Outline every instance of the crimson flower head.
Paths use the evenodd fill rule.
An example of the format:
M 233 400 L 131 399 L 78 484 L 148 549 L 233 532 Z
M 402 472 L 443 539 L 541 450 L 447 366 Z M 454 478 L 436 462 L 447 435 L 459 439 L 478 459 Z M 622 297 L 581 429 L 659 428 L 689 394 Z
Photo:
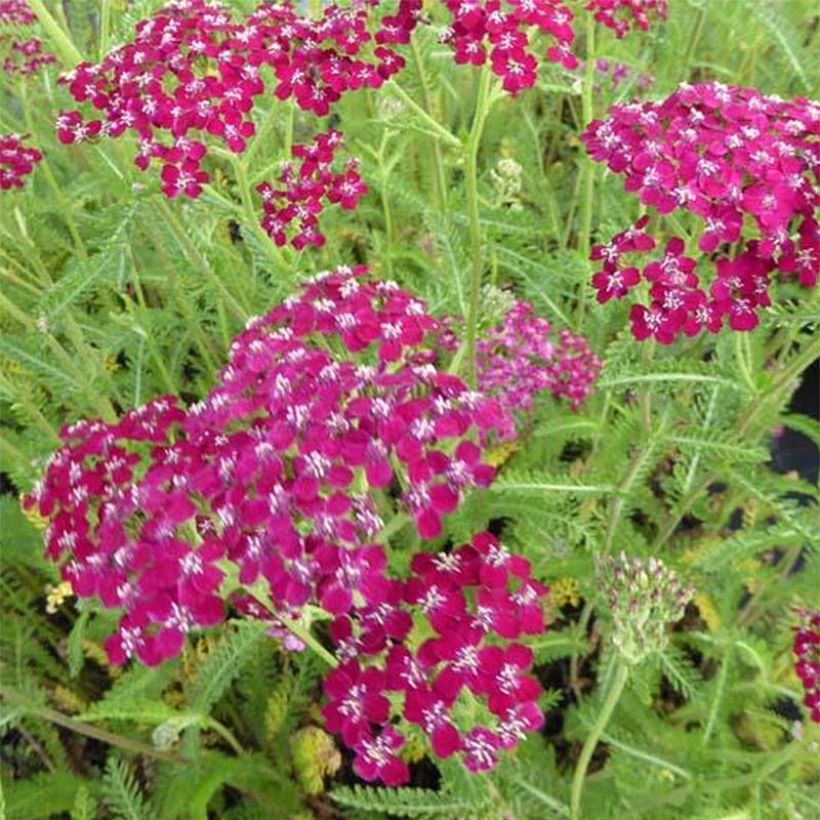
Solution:
M 299 107 L 323 117 L 345 93 L 362 88 L 378 88 L 404 65 L 393 44 L 406 42 L 416 23 L 421 0 L 401 0 L 397 15 L 381 17 L 376 2 L 359 3 L 351 8 L 330 3 L 318 19 L 301 13 L 289 2 L 261 4 L 248 16 L 233 6 L 207 0 L 172 0 L 153 15 L 136 23 L 133 39 L 109 52 L 98 64 L 81 63 L 60 79 L 78 103 L 89 104 L 95 111 L 87 120 L 79 110 L 61 113 L 56 125 L 62 143 L 79 143 L 99 135 L 115 138 L 129 131 L 141 145 L 134 163 L 143 171 L 158 162 L 165 194 L 197 197 L 208 178 L 201 165 L 213 140 L 234 154 L 242 153 L 256 132 L 252 112 L 256 101 L 267 92 L 281 101 L 293 99 Z M 358 195 L 356 179 L 351 176 L 342 178 L 332 190 L 333 200 L 348 208 Z M 266 87 L 266 77 L 275 77 L 272 87 Z
M 646 264 L 642 276 L 651 284 L 649 305 L 634 305 L 631 312 L 633 332 L 637 339 L 653 338 L 670 345 L 681 333 L 692 336 L 704 329 L 716 333 L 726 322 L 733 331 L 749 331 L 759 324 L 759 310 L 770 304 L 769 290 L 774 272 L 796 277 L 802 286 L 816 284 L 820 245 L 815 214 L 820 198 L 815 171 L 819 157 L 820 106 L 803 98 L 788 102 L 750 89 L 715 83 L 682 86 L 666 100 L 613 106 L 608 120 L 593 122 L 582 136 L 592 158 L 625 177 L 625 187 L 662 216 L 682 208 L 703 221 L 697 249 L 715 258 L 716 276 L 708 289 L 701 284 L 694 259 L 684 253 L 684 241 L 677 236 L 669 240 L 663 258 Z M 600 302 L 624 297 L 642 278 L 636 265 L 626 264 L 617 239 L 595 248 L 591 258 L 603 261 L 603 269 L 592 277 Z M 651 249 L 634 247 L 632 254 Z
M 334 129 L 316 136 L 312 144 L 293 145 L 293 157 L 299 164 L 283 164 L 277 185 L 265 181 L 256 187 L 262 199 L 264 214 L 261 225 L 275 243 L 280 246 L 290 243 L 298 250 L 310 245 L 321 247 L 326 238 L 318 229 L 318 218 L 328 201 L 347 210 L 355 210 L 359 199 L 368 191 L 358 172 L 358 162 L 354 159 L 348 160 L 343 170 L 333 171 L 335 155 L 342 143 L 342 134 Z M 291 228 L 294 224 L 299 229 L 291 236 Z
M 37 149 L 23 146 L 24 137 L 14 134 L 0 136 L 0 192 L 16 188 L 23 188 L 24 178 L 32 173 L 36 164 L 42 160 L 42 154 Z
M 546 52 L 546 59 L 570 69 L 577 67 L 577 60 L 571 50 L 574 39 L 572 24 L 573 14 L 566 5 L 558 0 L 535 0 L 526 3 L 513 0 L 446 0 L 445 5 L 450 17 L 449 24 L 439 38 L 453 49 L 456 63 L 480 66 L 489 61 L 493 73 L 501 78 L 504 89 L 513 95 L 535 85 L 539 62 L 532 50 L 529 31 L 533 30 L 549 37 L 553 43 Z
M 589 0 L 584 8 L 593 14 L 596 21 L 611 29 L 619 39 L 627 35 L 632 26 L 642 30 L 648 30 L 653 16 L 665 20 L 668 15 L 668 5 L 667 0 Z

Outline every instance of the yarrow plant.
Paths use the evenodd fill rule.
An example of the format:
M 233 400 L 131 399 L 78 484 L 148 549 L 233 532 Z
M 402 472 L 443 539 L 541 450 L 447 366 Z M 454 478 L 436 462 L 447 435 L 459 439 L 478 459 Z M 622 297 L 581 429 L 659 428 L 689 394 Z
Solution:
M 795 672 L 804 689 L 804 704 L 808 710 L 811 719 L 815 722 L 820 723 L 820 611 L 800 610 L 798 614 L 800 619 L 799 625 L 795 632 L 793 651 L 795 658 Z
M 422 303 L 393 284 L 369 280 L 363 270 L 340 269 L 318 276 L 303 292 L 252 323 L 232 345 L 230 361 L 213 391 L 187 411 L 171 398 L 158 399 L 113 423 L 80 422 L 64 430 L 64 447 L 51 459 L 43 482 L 26 502 L 49 520 L 46 552 L 55 561 L 68 554 L 62 573 L 80 597 L 98 597 L 105 606 L 124 610 L 117 633 L 105 642 L 111 661 L 120 664 L 134 655 L 149 666 L 178 655 L 188 631 L 221 622 L 227 608 L 223 580 L 236 579 L 229 600 L 243 613 L 294 624 L 307 604 L 320 607 L 333 619 L 330 634 L 342 664 L 328 679 L 327 725 L 358 752 L 357 769 L 363 777 L 397 783 L 407 779 L 393 754 L 400 738 L 387 724 L 385 691 L 407 692 L 406 718 L 422 726 L 443 757 L 462 749 L 469 769 L 491 769 L 499 748 L 509 748 L 541 722 L 535 681 L 523 676 L 533 657 L 523 646 L 484 643 L 488 637 L 509 641 L 544 631 L 539 601 L 547 590 L 530 577 L 529 563 L 510 554 L 488 533 L 449 555 L 417 554 L 407 583 L 387 577 L 385 549 L 377 543 L 391 504 L 379 495 L 398 487 L 396 514 L 412 516 L 423 539 L 439 535 L 442 516 L 455 510 L 467 489 L 491 482 L 494 470 L 481 462 L 481 449 L 469 436 L 506 425 L 503 407 L 436 368 L 436 352 L 423 343 L 438 326 Z M 492 731 L 473 729 L 461 738 L 448 714 L 463 688 L 484 699 L 497 721 Z M 422 642 L 416 659 L 406 644 L 417 610 L 440 635 Z M 360 662 L 369 655 L 379 659 L 365 669 Z
M 0 678 L 3 802 L 7 816 L 308 816 L 611 817 L 803 816 L 815 806 L 813 757 L 819 712 L 818 613 L 808 608 L 818 568 L 810 459 L 792 460 L 818 429 L 803 413 L 807 370 L 820 354 L 816 314 L 818 107 L 804 97 L 816 82 L 810 0 L 691 0 L 336 0 L 172 0 L 88 3 L 0 2 L 0 130 L 0 166 L 0 286 Z M 45 64 L 53 50 L 65 72 L 59 82 Z
M 593 122 L 582 136 L 591 157 L 626 177 L 625 189 L 639 193 L 640 201 L 663 216 L 682 209 L 702 219 L 705 227 L 696 244 L 703 254 L 716 254 L 716 274 L 707 293 L 696 270 L 697 260 L 685 254 L 686 237 L 674 236 L 666 245 L 664 258 L 647 264 L 641 273 L 635 264 L 624 266 L 624 257 L 653 250 L 656 243 L 646 232 L 646 217 L 632 229 L 593 249 L 592 260 L 603 260 L 603 269 L 592 278 L 600 301 L 622 298 L 643 280 L 650 283 L 651 304 L 632 307 L 633 334 L 640 340 L 651 336 L 668 345 L 682 333 L 693 336 L 705 328 L 714 334 L 727 322 L 733 330 L 751 330 L 759 324 L 758 310 L 770 304 L 771 275 L 777 271 L 807 287 L 815 286 L 820 258 L 818 228 L 814 213 L 820 199 L 815 170 L 820 152 L 817 136 L 820 120 L 820 107 L 802 98 L 789 103 L 749 89 L 709 83 L 683 86 L 665 101 L 614 106 L 609 120 Z
M 10 135 L 0 135 L 0 190 L 5 191 L 16 188 L 22 188 L 24 184 L 24 178 L 33 172 L 36 164 L 43 159 L 41 152 L 35 148 L 27 147 L 23 144 L 23 136 L 12 134 Z
M 297 250 L 309 245 L 321 247 L 326 239 L 317 228 L 319 216 L 325 207 L 324 199 L 347 210 L 355 209 L 360 198 L 367 193 L 367 187 L 358 173 L 358 161 L 352 158 L 347 161 L 342 171 L 334 172 L 333 167 L 336 153 L 342 143 L 342 133 L 331 129 L 326 133 L 316 135 L 312 144 L 293 145 L 292 154 L 299 164 L 283 163 L 276 186 L 268 182 L 259 183 L 257 190 L 262 199 L 264 214 L 261 226 L 277 245 L 282 246 L 290 241 Z M 289 229 L 294 222 L 299 230 L 289 238 Z

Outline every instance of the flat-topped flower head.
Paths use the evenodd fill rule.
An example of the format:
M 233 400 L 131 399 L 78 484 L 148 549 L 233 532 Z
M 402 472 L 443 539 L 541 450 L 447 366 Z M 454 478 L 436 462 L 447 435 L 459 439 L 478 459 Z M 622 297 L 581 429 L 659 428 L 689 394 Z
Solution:
M 596 21 L 611 29 L 619 39 L 627 35 L 632 27 L 645 31 L 649 29 L 650 25 L 654 18 L 666 20 L 668 13 L 668 5 L 667 0 L 589 0 L 585 6 L 586 10 L 593 14 Z
M 663 216 L 677 210 L 688 210 L 704 222 L 697 248 L 704 254 L 716 256 L 717 276 L 708 290 L 701 284 L 693 258 L 684 254 L 684 241 L 676 236 L 668 242 L 664 258 L 648 263 L 642 275 L 651 285 L 651 304 L 632 306 L 633 333 L 639 340 L 652 337 L 667 345 L 684 333 L 691 336 L 705 329 L 716 333 L 724 323 L 739 331 L 751 330 L 759 324 L 758 311 L 769 304 L 770 274 L 780 271 L 785 276 L 795 276 L 804 287 L 816 284 L 820 243 L 814 214 L 820 200 L 816 171 L 820 150 L 820 105 L 801 98 L 789 102 L 760 94 L 757 90 L 715 83 L 685 85 L 661 102 L 636 102 L 612 107 L 608 120 L 593 122 L 581 136 L 591 157 L 625 177 L 625 190 L 637 193 L 642 203 Z M 591 257 L 604 265 L 592 278 L 600 302 L 622 298 L 642 280 L 638 268 L 623 261 L 630 254 L 617 246 L 620 235 L 607 244 L 596 246 Z
M 302 109 L 323 117 L 346 92 L 364 88 L 378 88 L 404 65 L 392 44 L 408 42 L 421 2 L 402 0 L 397 15 L 381 18 L 376 3 L 359 3 L 354 8 L 333 4 L 325 5 L 321 17 L 313 18 L 290 3 L 262 3 L 248 16 L 234 6 L 206 0 L 174 0 L 136 24 L 132 40 L 112 50 L 98 64 L 80 63 L 60 80 L 78 103 L 90 103 L 95 112 L 87 120 L 80 111 L 66 111 L 58 118 L 57 133 L 64 143 L 77 143 L 99 135 L 115 138 L 129 131 L 141 145 L 134 163 L 142 170 L 159 163 L 165 195 L 197 197 L 210 177 L 202 165 L 211 143 L 215 141 L 233 154 L 243 153 L 256 130 L 252 112 L 258 98 L 267 93 L 282 101 L 292 99 Z M 346 207 L 358 196 L 355 176 L 341 175 L 332 196 Z

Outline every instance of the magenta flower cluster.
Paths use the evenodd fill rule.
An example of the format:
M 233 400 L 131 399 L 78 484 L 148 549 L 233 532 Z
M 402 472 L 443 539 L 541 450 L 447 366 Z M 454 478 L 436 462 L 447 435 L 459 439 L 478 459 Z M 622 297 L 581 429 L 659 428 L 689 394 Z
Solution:
M 704 221 L 697 245 L 704 254 L 717 254 L 716 275 L 707 293 L 701 285 L 694 258 L 684 255 L 685 241 L 675 236 L 666 245 L 664 257 L 643 269 L 643 277 L 651 286 L 651 305 L 632 307 L 633 331 L 638 339 L 652 337 L 671 344 L 681 332 L 692 336 L 704 328 L 716 333 L 726 321 L 733 330 L 750 330 L 759 324 L 758 310 L 770 304 L 770 276 L 776 271 L 796 277 L 803 286 L 816 285 L 820 250 L 815 210 L 820 200 L 816 172 L 820 154 L 820 106 L 800 98 L 792 103 L 765 96 L 754 90 L 713 83 L 692 86 L 684 84 L 669 98 L 659 103 L 633 103 L 612 108 L 610 120 L 593 122 L 582 137 L 592 158 L 626 177 L 625 189 L 638 192 L 641 202 L 663 215 L 684 209 Z M 591 259 L 603 261 L 603 269 L 592 278 L 600 301 L 623 298 L 642 278 L 636 266 L 622 264 L 628 253 L 652 251 L 656 241 L 644 231 L 646 220 L 593 250 Z
M 2 0 L 0 3 L 0 25 L 18 26 L 29 25 L 36 21 L 36 17 L 25 0 Z
M 342 134 L 334 130 L 316 135 L 312 144 L 293 145 L 292 154 L 297 163 L 283 163 L 277 184 L 264 182 L 257 186 L 257 192 L 261 195 L 264 213 L 261 226 L 279 247 L 290 242 L 297 250 L 309 245 L 320 247 L 325 244 L 325 237 L 318 229 L 318 217 L 324 209 L 326 201 L 354 211 L 359 200 L 368 190 L 358 172 L 358 162 L 354 159 L 348 160 L 343 171 L 333 171 L 335 155 L 342 143 Z M 297 227 L 296 233 L 290 236 L 293 224 Z
M 666 20 L 668 15 L 668 0 L 589 0 L 584 8 L 592 13 L 596 21 L 611 29 L 619 39 L 627 35 L 633 26 L 644 31 L 649 29 L 652 18 Z
M 10 48 L 3 61 L 3 71 L 8 74 L 20 74 L 27 75 L 35 73 L 46 65 L 55 63 L 57 58 L 53 55 L 44 51 L 42 41 L 36 37 L 32 37 L 25 40 L 7 39 L 0 37 L 0 43 L 9 42 Z
M 0 52 L 3 58 L 2 63 L 3 71 L 7 74 L 21 74 L 26 75 L 36 73 L 42 66 L 57 62 L 54 55 L 44 52 L 42 41 L 36 37 L 28 37 L 24 39 L 5 34 L 0 34 Z M 15 29 L 27 27 L 36 22 L 36 17 L 24 0 L 13 0 L 9 2 L 0 2 L 0 26 L 9 27 Z
M 537 394 L 548 392 L 556 397 L 568 399 L 572 409 L 576 410 L 590 394 L 602 366 L 601 360 L 590 350 L 587 340 L 565 329 L 561 330 L 556 339 L 548 319 L 537 316 L 532 305 L 524 301 L 517 301 L 505 316 L 501 324 L 484 333 L 478 342 L 478 387 L 484 394 L 497 397 L 509 412 L 530 410 Z M 511 425 L 501 431 L 502 438 L 511 439 L 517 436 L 515 426 Z
M 820 611 L 803 610 L 799 612 L 801 623 L 795 634 L 793 649 L 796 661 L 795 666 L 795 671 L 803 686 L 805 694 L 803 703 L 809 711 L 811 719 L 815 722 L 820 723 Z
M 4 191 L 15 188 L 23 188 L 23 178 L 32 173 L 36 164 L 42 160 L 42 155 L 37 149 L 23 146 L 23 136 L 11 134 L 13 135 L 0 135 L 0 190 Z
M 553 39 L 554 43 L 547 51 L 547 59 L 570 69 L 577 67 L 577 60 L 571 49 L 574 39 L 572 24 L 573 14 L 566 5 L 558 0 L 535 0 L 527 2 L 491 0 L 446 0 L 445 5 L 451 16 L 450 23 L 440 36 L 441 41 L 451 46 L 457 63 L 477 66 L 486 64 L 488 56 L 493 73 L 502 79 L 504 89 L 513 94 L 535 85 L 539 62 L 532 49 L 529 32 L 533 28 Z
M 512 641 L 544 630 L 540 601 L 547 589 L 531 578 L 529 565 L 485 532 L 453 552 L 415 555 L 408 580 L 389 578 L 386 553 L 378 540 L 384 529 L 382 514 L 408 515 L 422 538 L 435 538 L 468 489 L 490 483 L 495 470 L 482 462 L 480 440 L 509 423 L 499 402 L 472 390 L 437 367 L 436 336 L 440 328 L 421 302 L 391 282 L 370 280 L 364 269 L 340 269 L 320 275 L 237 337 L 217 384 L 202 401 L 186 409 L 167 396 L 126 414 L 119 422 L 82 421 L 62 430 L 64 446 L 51 458 L 42 481 L 24 502 L 48 519 L 46 550 L 80 597 L 97 597 L 105 607 L 123 610 L 117 631 L 104 642 L 112 663 L 135 657 L 149 666 L 178 655 L 189 631 L 221 622 L 229 602 L 240 614 L 270 620 L 279 632 L 310 603 L 331 616 L 330 637 L 341 665 L 327 677 L 326 725 L 356 751 L 360 776 L 395 783 L 406 781 L 406 767 L 394 754 L 404 740 L 387 722 L 391 706 L 383 693 L 405 693 L 404 716 L 427 732 L 438 755 L 462 752 L 473 770 L 491 768 L 498 752 L 541 724 L 537 683 L 525 674 L 533 659 L 529 650 Z M 451 712 L 464 689 L 485 702 L 493 723 L 462 734 Z
M 541 690 L 537 681 L 527 674 L 534 660 L 531 650 L 516 641 L 520 636 L 541 634 L 545 630 L 541 602 L 547 588 L 531 578 L 529 562 L 510 553 L 495 537 L 486 532 L 474 536 L 471 543 L 443 553 L 418 552 L 412 559 L 410 578 L 387 591 L 382 604 L 354 620 L 348 616 L 337 617 L 330 630 L 343 663 L 328 675 L 323 686 L 330 702 L 323 709 L 326 725 L 356 752 L 353 769 L 366 781 L 380 779 L 392 787 L 408 781 L 408 765 L 396 755 L 406 739 L 389 723 L 399 713 L 426 735 L 435 754 L 442 759 L 460 753 L 469 771 L 487 771 L 497 764 L 499 751 L 516 747 L 520 740 L 543 725 L 543 715 L 536 702 Z M 460 703 L 466 699 L 483 704 L 480 713 L 460 722 Z M 459 723 L 470 722 L 468 731 L 461 729 Z
M 79 111 L 64 112 L 56 121 L 59 140 L 70 145 L 101 134 L 115 137 L 131 130 L 141 141 L 136 163 L 144 171 L 155 159 L 162 164 L 166 192 L 197 196 L 209 176 L 202 168 L 207 137 L 217 138 L 232 153 L 241 153 L 256 130 L 251 114 L 255 100 L 266 91 L 262 68 L 268 66 L 276 75 L 275 96 L 282 100 L 293 98 L 301 108 L 324 116 L 344 92 L 365 87 L 377 88 L 403 65 L 403 61 L 387 44 L 407 41 L 389 18 L 372 36 L 367 28 L 369 2 L 351 10 L 330 4 L 318 20 L 299 15 L 289 3 L 261 4 L 253 14 L 240 20 L 232 7 L 204 0 L 174 0 L 150 18 L 137 23 L 135 40 L 110 52 L 98 65 L 82 63 L 62 78 L 75 100 L 90 103 L 105 116 L 86 120 Z M 367 46 L 373 56 L 364 58 Z

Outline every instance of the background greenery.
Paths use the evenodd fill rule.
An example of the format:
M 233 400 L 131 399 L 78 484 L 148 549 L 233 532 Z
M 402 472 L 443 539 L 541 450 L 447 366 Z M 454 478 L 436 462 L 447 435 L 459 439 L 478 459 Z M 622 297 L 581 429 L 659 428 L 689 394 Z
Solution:
M 434 764 L 415 751 L 414 788 L 395 791 L 355 785 L 349 765 L 319 728 L 320 668 L 311 657 L 283 654 L 256 624 L 232 623 L 190 643 L 183 658 L 157 669 L 111 669 L 99 645 L 114 618 L 70 597 L 46 611 L 48 585 L 58 583 L 57 569 L 42 560 L 41 531 L 19 511 L 17 494 L 32 487 L 64 423 L 89 415 L 108 417 L 166 391 L 194 401 L 208 388 L 246 316 L 264 312 L 305 276 L 340 263 L 362 262 L 425 297 L 437 313 L 466 314 L 470 262 L 462 143 L 470 127 L 478 73 L 453 66 L 450 54 L 425 32 L 406 53 L 409 67 L 381 92 L 349 95 L 332 120 L 361 164 L 370 193 L 355 213 L 327 211 L 321 221 L 329 242 L 321 251 L 277 251 L 261 232 L 235 181 L 270 178 L 289 142 L 307 140 L 320 126 L 315 119 L 265 98 L 255 114 L 262 135 L 239 161 L 216 155 L 214 182 L 198 201 L 165 201 L 156 177 L 133 169 L 128 139 L 64 148 L 54 137 L 54 116 L 73 104 L 51 70 L 22 82 L 4 75 L 0 87 L 0 131 L 29 133 L 46 156 L 23 192 L 0 195 L 0 456 L 2 460 L 0 607 L 2 810 L 8 818 L 219 818 L 380 817 L 538 818 L 566 816 L 573 766 L 608 686 L 607 618 L 595 588 L 594 555 L 618 551 L 663 557 L 699 589 L 668 650 L 633 673 L 591 766 L 584 794 L 585 818 L 808 818 L 820 815 L 817 726 L 805 722 L 790 651 L 794 605 L 816 603 L 819 572 L 814 477 L 771 469 L 770 433 L 782 426 L 818 443 L 818 422 L 789 409 L 801 373 L 818 356 L 816 294 L 785 284 L 754 335 L 724 334 L 663 349 L 632 341 L 624 305 L 596 305 L 584 247 L 623 228 L 640 213 L 616 179 L 585 162 L 578 138 L 589 105 L 597 115 L 636 92 L 634 82 L 584 95 L 583 73 L 544 68 L 537 90 L 494 106 L 479 151 L 479 199 L 487 282 L 513 289 L 555 324 L 582 332 L 606 363 L 596 394 L 578 414 L 551 400 L 538 405 L 524 445 L 495 453 L 502 470 L 495 485 L 448 520 L 445 539 L 463 539 L 492 519 L 553 590 L 550 632 L 535 646 L 547 726 L 489 776 L 468 776 L 455 764 Z M 666 96 L 682 80 L 716 79 L 790 97 L 811 95 L 818 88 L 817 7 L 811 0 L 672 0 L 669 23 L 618 41 L 600 29 L 594 54 L 655 76 L 649 95 Z M 73 2 L 52 9 L 84 56 L 98 58 L 102 20 L 114 44 L 161 3 Z M 521 193 L 502 197 L 491 172 L 504 157 L 523 167 Z M 397 568 L 415 545 L 409 533 L 392 544 Z M 433 129 L 406 98 L 432 115 L 450 137 Z

